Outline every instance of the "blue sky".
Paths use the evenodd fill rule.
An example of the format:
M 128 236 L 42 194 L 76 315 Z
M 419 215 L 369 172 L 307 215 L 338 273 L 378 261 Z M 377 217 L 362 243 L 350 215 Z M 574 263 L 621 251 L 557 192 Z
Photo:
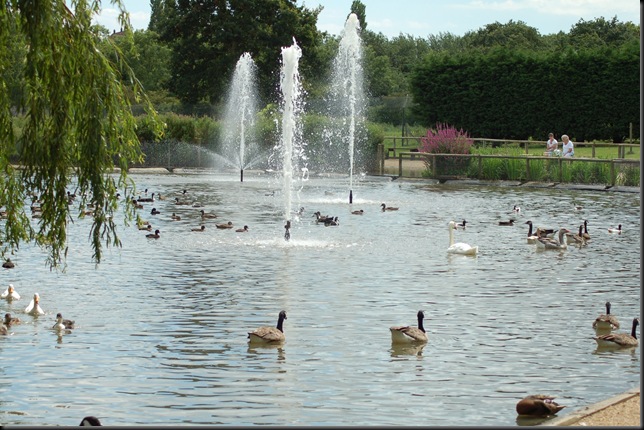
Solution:
M 640 3 L 633 0 L 361 0 L 366 7 L 367 28 L 375 32 L 380 32 L 390 39 L 401 34 L 422 37 L 448 32 L 460 36 L 469 31 L 474 31 L 484 26 L 495 22 L 506 23 L 510 20 L 521 21 L 536 29 L 543 35 L 555 33 L 562 31 L 566 32 L 581 19 L 588 21 L 601 17 L 609 20 L 616 16 L 620 22 L 630 21 L 636 23 L 640 23 Z M 312 9 L 320 5 L 324 7 L 318 18 L 318 29 L 337 35 L 342 31 L 352 0 L 298 0 L 297 4 Z M 130 15 L 130 21 L 135 29 L 146 29 L 150 19 L 150 0 L 124 0 L 124 4 Z M 116 10 L 109 0 L 102 0 L 103 9 L 96 21 L 111 30 L 118 30 Z

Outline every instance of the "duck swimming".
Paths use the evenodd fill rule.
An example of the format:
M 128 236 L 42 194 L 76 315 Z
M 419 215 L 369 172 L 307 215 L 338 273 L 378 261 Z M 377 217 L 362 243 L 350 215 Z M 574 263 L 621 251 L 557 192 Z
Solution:
M 617 228 L 613 228 L 613 227 L 608 228 L 608 232 L 611 233 L 617 234 L 621 234 L 622 230 L 622 226 L 620 223 Z
M 4 299 L 8 301 L 19 300 L 21 296 L 15 290 L 15 289 L 13 284 L 9 284 L 7 288 L 2 294 L 0 298 Z
M 25 309 L 25 313 L 29 314 L 33 316 L 44 315 L 45 313 L 42 309 L 39 304 L 39 294 L 35 292 L 33 298 L 29 304 Z
M 513 220 L 508 220 L 510 221 L 499 221 L 498 224 L 500 226 L 513 226 L 514 222 Z
M 156 209 L 157 208 L 152 208 L 151 213 L 151 215 L 157 215 L 161 213 L 161 212 Z
M 639 319 L 634 317 L 630 334 L 622 333 L 614 333 L 598 336 L 593 338 L 600 347 L 613 348 L 621 348 L 634 347 L 638 345 L 638 340 L 636 334 L 636 329 L 639 324 Z
M 57 313 L 56 319 L 56 323 L 53 325 L 52 329 L 58 331 L 63 331 L 70 330 L 74 328 L 74 321 L 66 319 L 63 319 L 62 315 L 61 313 Z
M 382 203 L 381 206 L 383 212 L 388 211 L 396 211 L 400 209 L 397 207 L 389 207 L 384 203 Z
M 203 209 L 199 212 L 201 213 L 201 218 L 204 219 L 212 219 L 217 218 L 216 214 L 212 213 L 206 213 Z
M 219 229 L 228 229 L 233 228 L 233 224 L 230 220 L 228 223 L 224 224 L 216 224 L 216 227 Z
M 102 424 L 98 418 L 94 416 L 87 416 L 82 419 L 82 420 L 79 425 L 80 426 L 102 426 Z
M 236 229 L 235 231 L 239 233 L 244 232 L 248 232 L 249 230 L 248 231 L 248 226 L 246 225 L 245 224 L 243 228 Z
M 10 313 L 6 313 L 3 322 L 3 324 L 9 328 L 11 326 L 16 324 L 20 324 L 20 319 L 16 317 L 12 317 Z
M 283 323 L 287 318 L 286 313 L 283 309 L 279 314 L 278 319 L 277 326 L 275 327 L 262 326 L 253 331 L 248 333 L 249 343 L 269 344 L 280 343 L 285 341 L 285 336 L 283 330 Z
M 201 225 L 201 227 L 197 228 L 190 229 L 192 230 L 190 231 L 197 232 L 201 232 L 205 231 L 205 225 Z
M 390 330 L 392 339 L 392 343 L 426 343 L 428 340 L 423 324 L 424 312 L 420 309 L 417 314 L 418 327 L 408 326 L 398 326 L 390 327 Z
M 7 258 L 5 262 L 2 265 L 3 268 L 14 268 L 15 266 L 15 264 L 9 259 L 11 258 Z
M 160 230 L 156 229 L 154 233 L 147 234 L 145 238 L 156 239 L 160 238 Z
M 359 209 L 361 210 L 355 210 L 351 212 L 351 214 L 358 215 L 363 215 L 364 211 L 365 210 Z

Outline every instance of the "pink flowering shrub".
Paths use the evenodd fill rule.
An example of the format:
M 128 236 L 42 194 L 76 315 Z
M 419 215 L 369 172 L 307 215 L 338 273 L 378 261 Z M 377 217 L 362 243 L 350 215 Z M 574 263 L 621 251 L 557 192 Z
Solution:
M 459 130 L 446 124 L 437 123 L 436 130 L 428 129 L 426 136 L 421 138 L 421 151 L 428 153 L 463 154 L 469 154 L 473 141 L 468 134 L 461 129 Z

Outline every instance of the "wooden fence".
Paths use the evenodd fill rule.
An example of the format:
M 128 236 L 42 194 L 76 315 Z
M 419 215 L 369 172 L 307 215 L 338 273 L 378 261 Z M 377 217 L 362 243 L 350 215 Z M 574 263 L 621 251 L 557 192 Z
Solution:
M 619 158 L 615 159 L 607 159 L 567 157 L 531 156 L 516 156 L 494 155 L 472 154 L 439 154 L 415 152 L 398 152 L 398 175 L 403 177 L 403 164 L 404 160 L 410 160 L 412 156 L 420 159 L 426 162 L 426 165 L 430 166 L 430 174 L 432 178 L 439 178 L 436 168 L 438 157 L 445 158 L 465 158 L 469 159 L 476 158 L 478 165 L 478 173 L 476 179 L 482 179 L 482 164 L 484 159 L 524 160 L 526 167 L 526 180 L 530 182 L 530 165 L 531 161 L 540 160 L 545 160 L 558 163 L 558 174 L 559 182 L 563 182 L 563 163 L 610 163 L 610 182 L 608 185 L 614 186 L 616 181 L 616 176 L 617 168 L 621 165 L 630 165 L 640 167 L 640 160 Z M 380 174 L 384 174 L 384 151 L 380 148 Z

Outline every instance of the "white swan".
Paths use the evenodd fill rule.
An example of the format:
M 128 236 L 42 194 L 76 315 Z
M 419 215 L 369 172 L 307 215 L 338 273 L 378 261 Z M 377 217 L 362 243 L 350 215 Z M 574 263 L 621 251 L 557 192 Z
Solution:
M 35 292 L 33 298 L 29 304 L 25 309 L 25 313 L 35 316 L 42 315 L 46 314 L 45 313 L 42 309 L 39 304 L 39 294 Z
M 1 298 L 7 300 L 7 301 L 18 300 L 20 299 L 20 295 L 16 292 L 13 284 L 9 284 L 7 289 L 2 293 Z
M 453 231 L 456 227 L 454 221 L 449 221 L 449 233 L 450 245 L 447 251 L 449 253 L 467 255 L 476 255 L 478 251 L 478 246 L 472 246 L 468 244 L 460 242 L 454 244 L 454 236 Z

